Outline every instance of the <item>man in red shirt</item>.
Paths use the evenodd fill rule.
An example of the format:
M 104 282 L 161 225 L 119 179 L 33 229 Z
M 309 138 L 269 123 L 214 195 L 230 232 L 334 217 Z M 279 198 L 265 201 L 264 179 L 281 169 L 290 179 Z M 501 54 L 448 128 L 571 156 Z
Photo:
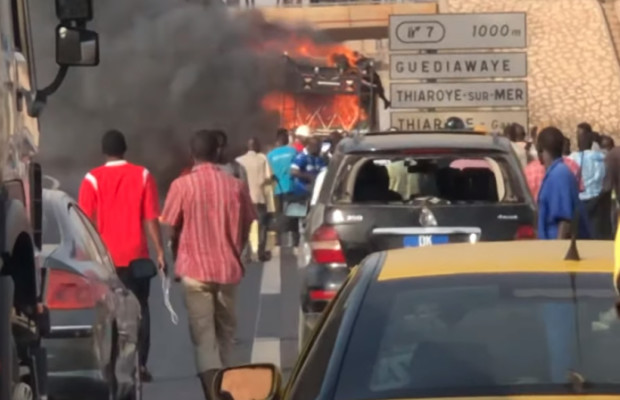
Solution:
M 145 228 L 155 247 L 159 269 L 164 269 L 164 250 L 159 223 L 159 205 L 157 188 L 153 177 L 145 167 L 132 164 L 123 159 L 127 148 L 123 134 L 116 130 L 110 130 L 104 134 L 102 141 L 102 150 L 106 160 L 105 164 L 90 171 L 82 182 L 79 193 L 79 204 L 88 217 L 92 220 L 109 250 L 119 277 L 126 287 L 134 293 L 141 305 L 142 315 L 139 336 L 140 370 L 143 380 L 148 381 L 152 378 L 146 367 L 150 342 L 150 316 L 148 302 L 151 280 L 133 277 L 128 267 L 133 260 L 149 257 Z
M 171 185 L 166 199 L 161 221 L 174 229 L 174 236 L 178 236 L 175 272 L 183 284 L 191 337 L 195 350 L 195 357 L 198 374 L 201 380 L 206 398 L 210 398 L 209 387 L 214 373 L 219 369 L 230 365 L 230 358 L 236 326 L 235 306 L 236 290 L 244 274 L 242 251 L 248 242 L 250 227 L 256 216 L 247 184 L 221 169 L 217 164 L 219 157 L 221 131 L 203 130 L 194 134 L 191 143 L 192 154 L 195 160 L 195 165 L 191 173 L 177 178 Z

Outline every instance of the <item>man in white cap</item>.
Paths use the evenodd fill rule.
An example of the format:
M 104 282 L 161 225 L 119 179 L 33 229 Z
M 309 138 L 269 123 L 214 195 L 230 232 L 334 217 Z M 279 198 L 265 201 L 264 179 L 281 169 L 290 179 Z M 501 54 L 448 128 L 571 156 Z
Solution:
M 311 135 L 309 126 L 305 125 L 300 125 L 295 131 L 295 139 L 292 145 L 297 151 L 299 153 L 303 151 L 306 145 L 306 141 Z

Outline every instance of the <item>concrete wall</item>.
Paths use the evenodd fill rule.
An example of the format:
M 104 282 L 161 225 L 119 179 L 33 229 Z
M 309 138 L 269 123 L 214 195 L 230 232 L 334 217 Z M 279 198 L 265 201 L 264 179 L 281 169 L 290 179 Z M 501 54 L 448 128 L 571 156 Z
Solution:
M 433 14 L 437 12 L 437 4 L 433 2 L 429 3 L 421 3 L 408 2 L 404 3 L 372 4 L 332 5 L 318 5 L 310 7 L 264 7 L 260 9 L 267 21 L 283 20 L 292 23 L 306 23 L 325 31 L 333 38 L 339 40 L 351 40 L 378 39 L 387 36 L 387 30 L 389 15 L 398 14 Z
M 439 12 L 488 12 L 527 11 L 529 90 L 529 104 L 530 124 L 536 124 L 540 127 L 549 124 L 557 125 L 567 134 L 574 134 L 576 124 L 583 121 L 590 122 L 596 130 L 620 137 L 620 69 L 602 11 L 596 0 L 441 0 Z

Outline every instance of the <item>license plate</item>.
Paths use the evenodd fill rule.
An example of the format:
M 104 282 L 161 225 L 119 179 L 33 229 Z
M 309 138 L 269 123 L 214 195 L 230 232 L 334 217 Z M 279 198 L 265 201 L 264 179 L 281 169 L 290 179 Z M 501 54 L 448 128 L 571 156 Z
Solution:
M 421 247 L 434 245 L 439 244 L 444 244 L 449 243 L 449 235 L 412 235 L 410 236 L 404 236 L 403 243 L 404 247 Z

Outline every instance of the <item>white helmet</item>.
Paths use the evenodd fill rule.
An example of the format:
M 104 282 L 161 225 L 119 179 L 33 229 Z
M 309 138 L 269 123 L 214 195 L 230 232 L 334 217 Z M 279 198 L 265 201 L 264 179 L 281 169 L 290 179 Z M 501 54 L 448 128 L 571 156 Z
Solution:
M 295 132 L 295 136 L 306 137 L 307 137 L 311 136 L 311 132 L 309 126 L 305 125 L 302 125 L 298 127 Z

